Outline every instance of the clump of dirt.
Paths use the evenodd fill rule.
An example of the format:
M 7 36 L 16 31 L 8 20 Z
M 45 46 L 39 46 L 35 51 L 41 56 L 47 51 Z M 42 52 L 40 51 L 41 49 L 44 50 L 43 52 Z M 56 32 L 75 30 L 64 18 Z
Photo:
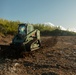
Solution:
M 46 36 L 48 37 L 41 37 L 41 39 L 42 47 L 38 50 L 31 52 L 26 52 L 24 56 L 25 57 L 19 57 L 17 58 L 15 57 L 19 55 L 16 52 L 15 54 L 16 56 L 11 59 L 11 58 L 12 57 L 8 56 L 10 52 L 7 52 L 6 53 L 8 57 L 4 58 L 3 59 L 4 54 L 2 57 L 0 55 L 0 75 L 75 75 L 76 73 L 76 39 L 75 41 L 76 37 L 76 36 L 48 36 L 50 37 Z M 10 42 L 8 37 L 7 37 L 5 37 L 6 41 L 7 39 L 8 41 L 7 40 L 8 44 L 11 42 L 12 38 L 10 37 Z M 0 43 L 3 43 L 5 46 L 5 42 L 0 40 Z M 2 38 L 0 39 L 4 40 L 4 38 Z M 7 48 L 9 50 L 7 51 L 11 51 L 11 50 Z M 0 50 L 0 54 L 1 52 L 3 50 Z
M 0 38 L 0 44 L 3 45 L 1 44 L 5 45 L 3 44 L 7 45 L 11 43 L 13 36 L 11 35 L 6 35 L 8 36 L 1 35 Z

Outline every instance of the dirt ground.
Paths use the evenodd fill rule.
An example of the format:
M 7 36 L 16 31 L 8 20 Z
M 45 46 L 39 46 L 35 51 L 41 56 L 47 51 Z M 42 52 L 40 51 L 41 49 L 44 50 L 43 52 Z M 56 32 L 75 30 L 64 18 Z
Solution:
M 41 39 L 42 47 L 38 50 L 32 52 L 26 53 L 25 52 L 25 56 L 22 58 L 23 57 L 13 58 L 12 59 L 7 57 L 5 58 L 4 59 L 1 55 L 0 60 L 0 75 L 76 75 L 76 36 L 48 36 L 50 37 L 46 36 L 48 37 L 41 37 Z M 6 37 L 2 36 L 1 38 L 0 36 L 0 44 L 8 45 L 11 41 L 12 36 L 8 36 Z M 2 56 L 6 56 L 5 54 Z M 2 51 L 1 49 L 0 52 Z

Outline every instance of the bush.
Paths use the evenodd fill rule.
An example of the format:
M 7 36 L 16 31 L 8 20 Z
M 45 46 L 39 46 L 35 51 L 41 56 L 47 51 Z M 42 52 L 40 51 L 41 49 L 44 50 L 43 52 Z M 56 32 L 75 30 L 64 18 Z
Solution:
M 0 26 L 0 33 L 6 34 L 6 29 L 1 23 Z
M 16 34 L 17 32 L 18 24 L 21 22 L 19 21 L 7 21 L 9 20 L 0 19 L 0 32 L 4 34 Z

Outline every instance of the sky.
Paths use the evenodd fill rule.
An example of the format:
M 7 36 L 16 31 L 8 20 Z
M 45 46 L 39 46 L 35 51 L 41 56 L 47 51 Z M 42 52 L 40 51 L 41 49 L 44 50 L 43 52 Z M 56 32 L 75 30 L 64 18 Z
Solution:
M 53 24 L 58 26 L 62 26 L 66 28 L 68 28 L 75 29 L 76 27 L 76 0 L 0 0 L 0 18 L 1 18 L 9 20 L 16 21 L 18 20 L 22 22 L 37 23 L 45 23 L 49 22 L 53 23 Z

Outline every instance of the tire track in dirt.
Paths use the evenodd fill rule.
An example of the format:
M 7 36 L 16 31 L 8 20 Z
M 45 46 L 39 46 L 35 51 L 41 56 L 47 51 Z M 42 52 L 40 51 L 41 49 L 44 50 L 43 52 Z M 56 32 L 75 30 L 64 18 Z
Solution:
M 49 47 L 53 47 L 57 42 L 57 37 L 59 36 L 52 36 L 54 37 L 49 37 L 48 40 L 46 36 L 45 38 L 42 42 L 42 47 L 44 48 Z

